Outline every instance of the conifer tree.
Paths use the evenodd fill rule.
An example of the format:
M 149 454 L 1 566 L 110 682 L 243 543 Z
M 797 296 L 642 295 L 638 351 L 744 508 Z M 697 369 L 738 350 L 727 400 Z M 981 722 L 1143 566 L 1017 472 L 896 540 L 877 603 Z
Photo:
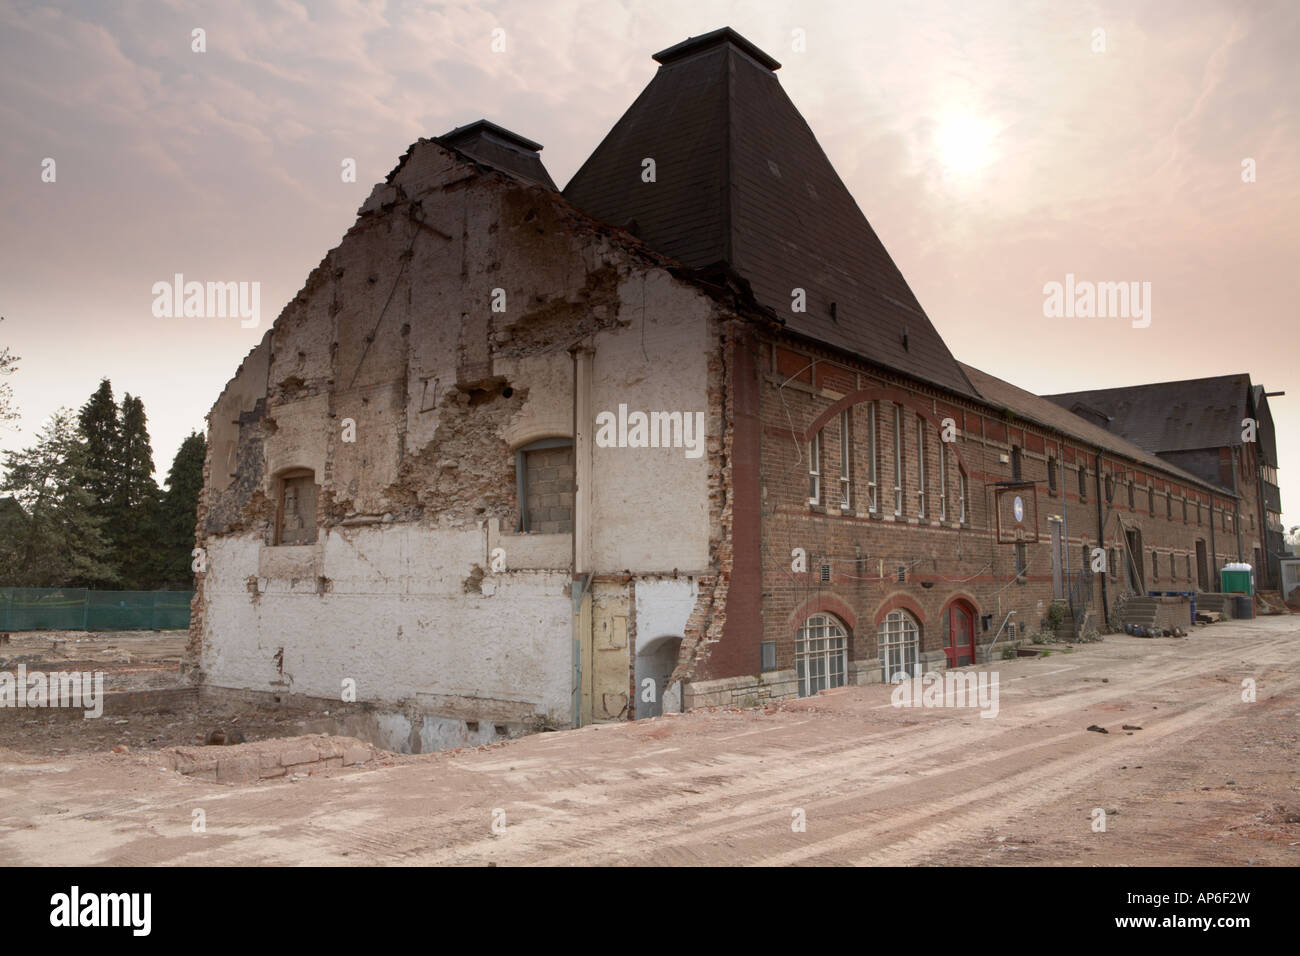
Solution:
M 197 432 L 192 432 L 181 445 L 173 461 L 165 483 L 167 487 L 163 500 L 160 545 L 162 552 L 161 572 L 162 584 L 172 586 L 184 583 L 188 588 L 193 584 L 192 551 L 195 545 L 195 534 L 198 500 L 203 485 L 203 470 L 207 447 L 205 437 Z
M 76 420 L 71 410 L 63 409 L 54 414 L 38 434 L 35 446 L 5 455 L 6 474 L 0 492 L 8 492 L 22 509 L 22 518 L 13 515 L 8 525 L 19 528 L 17 534 L 6 535 L 0 543 L 0 584 L 39 587 L 72 585 L 111 586 L 117 579 L 101 529 L 101 520 L 92 511 L 93 497 L 86 484 L 95 477 L 88 469 L 86 450 L 76 429 Z

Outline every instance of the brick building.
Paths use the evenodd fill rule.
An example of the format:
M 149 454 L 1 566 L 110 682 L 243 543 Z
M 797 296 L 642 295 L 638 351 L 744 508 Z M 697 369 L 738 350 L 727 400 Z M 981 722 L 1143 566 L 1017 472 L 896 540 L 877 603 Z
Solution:
M 1233 535 L 1229 546 L 1223 549 L 1234 561 L 1250 563 L 1256 571 L 1258 586 L 1274 589 L 1280 586 L 1279 561 L 1284 552 L 1275 428 L 1268 403 L 1269 393 L 1261 386 L 1253 385 L 1247 373 L 1216 377 L 1051 395 L 1048 399 L 1145 448 L 1164 459 L 1236 494 L 1238 507 L 1232 518 Z M 1248 546 L 1245 532 L 1260 540 L 1262 545 Z
M 656 76 L 560 194 L 541 164 L 538 144 L 483 121 L 413 145 L 250 355 L 209 414 L 209 451 L 197 533 L 208 558 L 194 604 L 189 666 L 205 693 L 330 703 L 350 681 L 380 743 L 408 751 L 477 742 L 524 730 L 655 715 L 663 709 L 760 700 L 890 677 L 903 668 L 970 664 L 997 635 L 1039 630 L 1055 600 L 1073 609 L 1075 628 L 1101 627 L 1126 594 L 1212 588 L 1213 566 L 1261 543 L 1263 529 L 1242 528 L 1240 492 L 1078 414 L 956 361 L 778 81 L 776 61 L 728 29 L 662 50 Z

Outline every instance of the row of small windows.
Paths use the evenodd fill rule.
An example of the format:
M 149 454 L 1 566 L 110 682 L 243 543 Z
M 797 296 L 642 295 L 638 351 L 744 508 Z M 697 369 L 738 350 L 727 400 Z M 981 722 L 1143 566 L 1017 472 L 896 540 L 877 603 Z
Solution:
M 1193 580 L 1193 569 L 1192 556 L 1189 552 L 1181 555 L 1169 553 L 1162 558 L 1159 552 L 1152 550 L 1150 554 L 1150 568 L 1153 582 L 1161 580 L 1161 569 L 1166 569 L 1165 579 L 1172 580 L 1184 579 L 1189 581 Z M 1118 580 L 1122 569 L 1126 567 L 1127 552 L 1123 548 L 1116 546 L 1107 549 L 1107 570 L 1110 581 Z M 1091 567 L 1091 546 L 1084 543 L 1083 548 L 1084 567 Z
M 892 514 L 902 516 L 905 512 L 905 411 L 902 405 L 870 402 L 860 404 L 865 446 L 865 483 L 855 473 L 856 417 L 852 408 L 840 412 L 838 427 L 839 461 L 835 481 L 828 483 L 823 473 L 823 430 L 813 435 L 809 445 L 809 504 L 815 506 L 830 504 L 829 498 L 834 494 L 842 511 L 853 510 L 855 485 L 865 494 L 867 511 L 874 514 L 880 513 L 882 492 L 892 498 Z M 914 428 L 917 453 L 916 484 L 916 517 L 925 518 L 933 512 L 940 522 L 950 520 L 950 510 L 955 510 L 957 520 L 964 524 L 968 519 L 968 481 L 964 468 L 957 467 L 956 501 L 950 498 L 949 449 L 943 440 L 937 441 L 937 500 L 931 499 L 931 479 L 927 473 L 928 449 L 932 427 L 925 418 L 916 415 Z M 891 419 L 893 456 L 891 482 L 881 482 L 878 404 L 893 411 L 885 414 Z
M 1048 456 L 1048 491 L 1053 495 L 1058 492 L 1058 464 L 1055 456 Z M 1081 501 L 1087 501 L 1087 468 L 1081 464 L 1075 469 L 1078 481 L 1078 493 Z M 1114 502 L 1116 481 L 1113 475 L 1106 475 L 1104 485 L 1107 504 Z M 1174 517 L 1174 498 L 1172 492 L 1166 490 L 1163 494 L 1165 506 L 1165 517 L 1171 521 Z M 1147 486 L 1148 516 L 1155 516 L 1158 493 L 1155 489 Z M 1188 523 L 1192 513 L 1187 496 L 1182 496 L 1180 500 L 1182 522 Z M 1127 484 L 1127 502 L 1129 510 L 1135 510 L 1135 483 L 1130 480 Z M 1203 520 L 1201 501 L 1196 499 L 1191 501 L 1197 526 L 1201 525 Z M 1013 477 L 1019 480 L 1019 449 L 1012 447 Z M 1232 517 L 1226 510 L 1221 510 L 1222 527 L 1226 530 L 1231 529 Z M 1253 528 L 1253 515 L 1251 519 Z

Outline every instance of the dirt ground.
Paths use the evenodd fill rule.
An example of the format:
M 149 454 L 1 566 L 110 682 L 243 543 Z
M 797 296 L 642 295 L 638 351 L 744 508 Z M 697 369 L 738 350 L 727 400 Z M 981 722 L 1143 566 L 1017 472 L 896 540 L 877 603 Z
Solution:
M 0 712 L 0 750 L 13 749 L 26 753 L 55 755 L 109 751 L 116 746 L 125 746 L 133 752 L 202 743 L 213 730 L 239 731 L 250 741 L 300 734 L 309 727 L 306 719 L 283 711 L 255 709 L 233 720 L 202 717 L 194 706 L 179 706 L 127 714 L 106 714 L 96 720 L 70 719 L 68 713 L 50 709 Z M 22 663 L 29 673 L 68 671 L 103 672 L 105 692 L 162 690 L 185 687 L 179 668 L 189 633 L 185 630 L 98 632 L 64 631 L 12 632 L 8 644 L 0 645 L 0 671 L 15 672 Z
M 381 756 L 357 768 L 330 769 L 306 777 L 232 786 L 199 781 L 158 766 L 151 754 L 86 753 L 52 756 L 0 750 L 0 864 L 585 864 L 606 865 L 797 864 L 1295 865 L 1300 862 L 1300 615 L 1216 624 L 1179 639 L 1108 636 L 1103 643 L 980 667 L 996 676 L 1000 713 L 988 720 L 971 708 L 894 708 L 889 686 L 850 688 L 768 709 L 704 712 L 534 736 L 473 750 L 416 756 Z M 193 810 L 205 811 L 206 832 L 192 831 Z M 1094 832 L 1094 809 L 1106 810 L 1106 832 Z M 1255 702 L 1241 699 L 1246 678 L 1255 680 Z

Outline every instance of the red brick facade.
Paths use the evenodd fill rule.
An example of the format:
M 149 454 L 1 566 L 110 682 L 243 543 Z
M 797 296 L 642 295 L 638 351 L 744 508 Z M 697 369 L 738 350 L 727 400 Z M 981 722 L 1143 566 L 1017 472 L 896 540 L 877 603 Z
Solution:
M 732 582 L 725 635 L 703 680 L 761 675 L 761 642 L 775 644 L 775 673 L 795 667 L 796 632 L 814 614 L 831 614 L 847 631 L 850 660 L 858 663 L 858 681 L 877 678 L 878 631 L 889 610 L 901 609 L 913 618 L 920 631 L 920 657 L 930 666 L 943 666 L 947 609 L 959 599 L 975 614 L 975 642 L 989 644 L 1011 610 L 1018 637 L 1041 630 L 1054 595 L 1052 524 L 1060 522 L 1062 586 L 1067 596 L 1085 559 L 1092 565 L 1092 548 L 1104 547 L 1108 569 L 1090 577 L 1096 628 L 1105 629 L 1105 612 L 1131 590 L 1124 562 L 1132 530 L 1143 590 L 1197 591 L 1197 541 L 1203 542 L 1210 591 L 1223 564 L 1241 557 L 1249 561 L 1263 534 L 1246 516 L 1240 530 L 1233 511 L 1245 516 L 1260 513 L 1245 481 L 1241 500 L 1145 462 L 1135 461 L 997 408 L 886 372 L 839 353 L 770 335 L 732 367 L 737 456 L 731 463 L 736 498 L 735 563 L 761 568 L 761 598 L 745 575 Z M 1017 575 L 1017 544 L 998 542 L 995 487 L 1019 477 L 1031 535 L 1023 544 L 1023 573 Z M 758 492 L 757 541 L 739 534 Z M 841 432 L 847 418 L 850 437 L 845 484 Z M 875 438 L 874 508 L 870 454 L 873 405 Z M 896 441 L 901 453 L 901 496 L 896 489 Z M 758 436 L 746 405 L 756 400 Z M 951 443 L 942 441 L 946 419 L 954 426 Z M 743 554 L 757 547 L 757 561 L 744 562 Z M 809 472 L 813 455 L 818 457 L 817 479 Z M 1104 541 L 1099 542 L 1099 516 L 1105 522 Z M 758 454 L 747 444 L 757 437 Z

